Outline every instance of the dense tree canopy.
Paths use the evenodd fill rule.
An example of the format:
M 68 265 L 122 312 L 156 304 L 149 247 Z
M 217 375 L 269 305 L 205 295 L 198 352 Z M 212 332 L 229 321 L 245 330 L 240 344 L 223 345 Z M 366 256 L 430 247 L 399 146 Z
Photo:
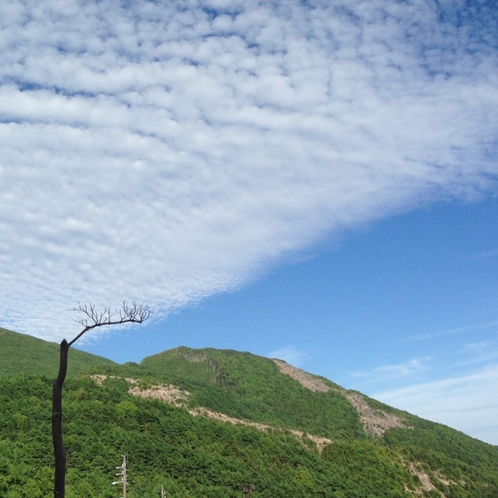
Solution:
M 87 374 L 68 377 L 64 393 L 64 430 L 68 461 L 66 492 L 68 498 L 116 498 L 121 491 L 111 484 L 123 454 L 127 454 L 129 477 L 128 498 L 159 497 L 162 485 L 169 497 L 215 498 L 241 497 L 245 484 L 254 485 L 252 496 L 267 497 L 391 498 L 413 496 L 409 491 L 419 490 L 423 495 L 453 498 L 489 498 L 498 496 L 498 448 L 482 443 L 446 427 L 403 413 L 409 428 L 390 429 L 384 436 L 375 438 L 364 434 L 356 413 L 338 392 L 313 393 L 289 377 L 281 374 L 269 360 L 238 352 L 203 352 L 210 362 L 189 362 L 185 355 L 170 354 L 138 364 L 93 366 L 93 372 L 109 375 L 100 386 Z M 52 462 L 50 433 L 51 379 L 40 375 L 16 375 L 0 378 L 0 496 L 7 498 L 46 498 L 52 491 Z M 190 392 L 186 407 L 175 407 L 161 401 L 131 396 L 125 377 L 139 379 L 142 389 L 158 383 L 173 383 Z M 229 424 L 190 414 L 186 408 L 200 405 L 236 417 L 272 425 L 276 430 L 259 431 L 255 428 Z M 312 442 L 280 429 L 296 429 L 330 438 L 333 442 L 320 453 Z M 421 474 L 429 476 L 434 488 L 424 490 L 414 468 Z M 370 401 L 373 408 L 388 410 L 386 406 Z

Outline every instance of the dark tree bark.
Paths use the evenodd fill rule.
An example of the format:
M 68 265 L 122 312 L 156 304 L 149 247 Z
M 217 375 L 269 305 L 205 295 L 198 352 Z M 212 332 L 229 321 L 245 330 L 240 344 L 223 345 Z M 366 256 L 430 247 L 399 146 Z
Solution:
M 60 356 L 59 373 L 53 384 L 52 432 L 55 463 L 54 488 L 54 498 L 65 498 L 66 453 L 63 443 L 62 414 L 62 393 L 68 365 L 68 354 L 70 346 L 89 330 L 99 327 L 129 323 L 141 323 L 149 318 L 150 312 L 147 306 L 134 303 L 130 306 L 125 301 L 121 310 L 112 313 L 110 307 L 98 312 L 93 305 L 79 305 L 75 311 L 82 313 L 85 317 L 77 322 L 85 327 L 74 339 L 68 342 L 64 339 L 60 345 Z
M 65 449 L 63 445 L 62 430 L 62 390 L 67 370 L 69 345 L 65 339 L 60 343 L 60 363 L 58 376 L 53 383 L 53 398 L 52 421 L 52 432 L 55 462 L 54 493 L 54 498 L 63 498 L 65 493 L 65 482 L 66 462 Z

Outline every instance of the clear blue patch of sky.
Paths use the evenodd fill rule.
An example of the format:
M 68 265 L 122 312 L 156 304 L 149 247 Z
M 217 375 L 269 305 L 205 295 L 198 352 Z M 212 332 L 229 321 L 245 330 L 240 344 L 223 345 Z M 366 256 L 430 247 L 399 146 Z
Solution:
M 327 377 L 347 387 L 351 387 L 350 371 L 370 371 L 382 365 L 402 364 L 414 358 L 432 358 L 440 367 L 440 376 L 449 369 L 467 343 L 497 339 L 498 327 L 482 326 L 498 321 L 498 199 L 490 198 L 480 202 L 461 204 L 439 204 L 382 220 L 365 228 L 346 234 L 340 242 L 321 243 L 309 257 L 281 264 L 260 279 L 232 293 L 219 294 L 169 316 L 162 321 L 110 334 L 90 344 L 78 345 L 82 349 L 120 362 L 133 361 L 182 345 L 195 348 L 206 347 L 241 350 L 264 355 L 284 347 L 292 347 L 306 355 L 301 368 Z

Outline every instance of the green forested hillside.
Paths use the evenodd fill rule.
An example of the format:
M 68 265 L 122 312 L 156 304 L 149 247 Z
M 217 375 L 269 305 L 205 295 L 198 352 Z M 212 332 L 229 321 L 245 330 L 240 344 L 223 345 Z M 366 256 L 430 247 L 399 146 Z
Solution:
M 238 418 L 256 421 L 274 426 L 300 430 L 324 437 L 363 437 L 363 431 L 356 412 L 343 395 L 333 389 L 328 392 L 313 392 L 301 385 L 289 376 L 281 374 L 273 361 L 250 354 L 227 350 L 222 351 L 211 349 L 197 351 L 186 348 L 181 348 L 143 359 L 142 366 L 152 371 L 155 376 L 164 380 L 185 388 L 192 393 L 191 406 L 202 406 Z
M 0 375 L 31 374 L 37 374 L 56 377 L 58 371 L 59 351 L 59 345 L 32 337 L 0 328 Z M 113 364 L 111 360 L 71 348 L 70 353 L 70 359 L 68 369 L 68 376 L 77 375 L 93 366 Z
M 75 375 L 67 381 L 64 394 L 64 432 L 68 455 L 67 498 L 120 497 L 122 490 L 110 485 L 125 453 L 129 466 L 128 498 L 159 497 L 162 484 L 170 497 L 241 497 L 245 483 L 255 486 L 252 496 L 272 498 L 286 497 L 379 498 L 419 496 L 457 498 L 462 497 L 489 498 L 498 496 L 498 448 L 473 439 L 447 427 L 429 422 L 343 389 L 329 381 L 302 373 L 306 380 L 315 379 L 329 390 L 314 391 L 280 370 L 273 361 L 246 353 L 208 349 L 202 350 L 180 348 L 145 359 L 140 365 L 132 363 L 121 365 L 109 363 L 93 367 L 90 374 Z M 51 378 L 41 375 L 6 375 L 0 381 L 0 497 L 46 498 L 52 494 L 52 454 L 50 428 Z M 368 414 L 370 421 L 396 420 L 398 424 L 376 435 L 365 421 Z M 162 393 L 177 396 L 152 399 Z M 317 446 L 315 436 L 320 436 L 323 444 Z M 244 425 L 256 422 L 260 428 Z

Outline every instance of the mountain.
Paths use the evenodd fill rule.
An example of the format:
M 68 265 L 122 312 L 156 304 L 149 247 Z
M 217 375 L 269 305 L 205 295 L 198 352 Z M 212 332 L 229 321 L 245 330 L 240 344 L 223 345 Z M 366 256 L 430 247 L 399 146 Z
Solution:
M 129 472 L 128 498 L 160 496 L 161 485 L 169 497 L 266 497 L 395 498 L 399 497 L 494 498 L 498 497 L 498 447 L 481 442 L 440 424 L 433 423 L 380 403 L 357 392 L 346 390 L 325 378 L 309 374 L 282 361 L 230 350 L 203 349 L 199 350 L 182 347 L 146 358 L 140 363 L 117 364 L 107 361 L 92 365 L 69 378 L 64 393 L 64 433 L 68 456 L 67 497 L 116 497 L 119 492 L 111 483 L 123 454 L 127 455 Z M 30 376 L 2 368 L 0 383 L 0 496 L 8 498 L 21 497 L 44 498 L 51 495 L 52 464 L 50 425 L 51 377 L 37 370 Z M 23 352 L 32 357 L 32 338 L 20 335 L 17 364 L 21 364 Z M 81 361 L 91 361 L 83 355 Z
M 0 328 L 0 375 L 31 374 L 45 375 L 51 377 L 57 377 L 59 356 L 59 345 L 39 339 Z M 77 375 L 95 366 L 113 364 L 111 360 L 75 349 L 71 349 L 68 367 L 68 376 Z

